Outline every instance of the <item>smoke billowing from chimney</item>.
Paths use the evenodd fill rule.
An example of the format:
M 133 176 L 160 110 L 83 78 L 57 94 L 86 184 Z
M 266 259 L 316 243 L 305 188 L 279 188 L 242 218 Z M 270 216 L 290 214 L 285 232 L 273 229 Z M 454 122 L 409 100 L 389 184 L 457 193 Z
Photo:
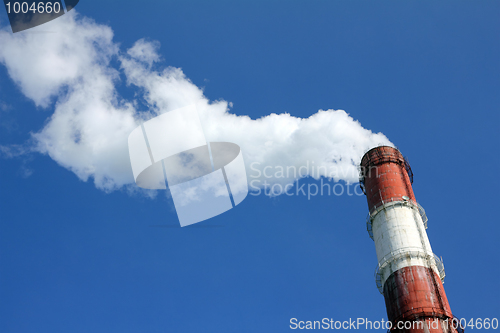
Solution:
M 4 156 L 36 152 L 48 155 L 60 165 L 72 171 L 83 181 L 93 179 L 96 187 L 107 192 L 126 187 L 133 187 L 134 183 L 128 155 L 127 140 L 129 133 L 143 121 L 188 104 L 196 104 L 207 140 L 234 142 L 243 150 L 248 176 L 252 179 L 264 179 L 270 184 L 287 184 L 302 176 L 324 177 L 351 182 L 357 181 L 357 167 L 364 152 L 378 145 L 393 145 L 382 133 L 372 133 L 342 110 L 320 110 L 308 118 L 298 118 L 285 113 L 270 115 L 257 119 L 230 113 L 232 104 L 225 101 L 209 101 L 201 89 L 192 83 L 179 68 L 168 67 L 162 69 L 158 43 L 140 39 L 125 53 L 113 39 L 111 27 L 99 24 L 72 11 L 65 16 L 44 25 L 44 30 L 58 31 L 54 33 L 11 34 L 7 29 L 0 30 L 0 62 L 7 67 L 9 75 L 25 96 L 33 101 L 37 107 L 54 110 L 42 129 L 34 129 L 31 141 L 23 146 L 0 146 Z M 127 98 L 116 92 L 121 73 L 125 76 L 127 83 L 135 92 L 134 98 Z M 301 169 L 306 171 L 298 175 L 285 170 Z M 140 111 L 140 100 L 147 104 L 147 111 Z

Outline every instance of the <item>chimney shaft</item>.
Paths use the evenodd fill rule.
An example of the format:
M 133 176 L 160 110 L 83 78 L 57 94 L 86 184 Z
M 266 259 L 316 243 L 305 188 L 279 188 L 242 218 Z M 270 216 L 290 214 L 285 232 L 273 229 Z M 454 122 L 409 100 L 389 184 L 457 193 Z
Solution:
M 367 219 L 367 227 L 370 237 L 374 240 L 378 261 L 376 273 L 376 281 L 380 292 L 384 295 L 388 318 L 392 325 L 392 332 L 463 332 L 461 328 L 456 329 L 457 323 L 453 321 L 453 316 L 443 287 L 444 269 L 442 262 L 433 252 L 426 233 L 427 221 L 424 209 L 416 202 L 411 183 L 413 176 L 408 162 L 395 147 L 381 146 L 370 150 L 362 157 L 360 180 L 366 194 L 370 213 Z

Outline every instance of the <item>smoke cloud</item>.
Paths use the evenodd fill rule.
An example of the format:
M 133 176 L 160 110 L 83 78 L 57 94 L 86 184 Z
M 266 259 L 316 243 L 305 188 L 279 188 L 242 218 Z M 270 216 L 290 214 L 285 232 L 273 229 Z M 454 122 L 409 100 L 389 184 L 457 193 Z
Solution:
M 209 101 L 200 89 L 189 80 L 179 68 L 169 67 L 157 70 L 162 65 L 158 42 L 141 39 L 124 52 L 113 39 L 112 28 L 80 16 L 74 11 L 42 26 L 44 31 L 50 30 L 55 33 L 35 33 L 41 28 L 33 28 L 28 32 L 13 34 L 6 29 L 0 31 L 0 62 L 7 68 L 9 75 L 25 96 L 33 101 L 38 107 L 54 110 L 42 129 L 34 129 L 30 142 L 20 146 L 0 146 L 0 151 L 5 157 L 35 152 L 47 155 L 60 165 L 72 171 L 83 181 L 93 180 L 97 188 L 109 192 L 134 184 L 128 153 L 127 140 L 129 133 L 142 122 L 163 113 L 191 104 L 196 104 L 207 141 L 226 141 L 236 143 L 241 147 L 246 165 L 249 181 L 254 179 L 271 184 L 288 184 L 303 176 L 324 177 L 351 182 L 357 181 L 357 166 L 364 152 L 380 144 L 393 145 L 382 133 L 372 133 L 342 110 L 321 110 L 307 118 L 294 117 L 288 114 L 273 114 L 257 119 L 230 113 L 230 103 L 223 101 Z M 118 94 L 116 87 L 120 79 L 120 72 L 125 75 L 127 84 L 137 91 L 136 96 L 146 101 L 149 111 L 139 111 L 137 100 L 128 100 Z M 121 65 L 117 68 L 112 66 L 113 58 Z

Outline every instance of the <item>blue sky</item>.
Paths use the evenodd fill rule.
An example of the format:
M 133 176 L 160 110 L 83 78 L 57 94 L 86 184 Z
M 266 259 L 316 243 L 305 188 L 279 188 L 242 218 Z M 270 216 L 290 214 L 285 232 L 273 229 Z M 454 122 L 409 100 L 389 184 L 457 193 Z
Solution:
M 240 1 L 160 1 L 106 3 L 81 0 L 77 12 L 113 29 L 115 42 L 125 51 L 141 38 L 160 41 L 161 66 L 179 67 L 210 101 L 223 100 L 234 103 L 231 112 L 256 119 L 276 112 L 306 118 L 323 109 L 342 109 L 368 129 L 385 134 L 410 159 L 414 174 L 414 192 L 429 217 L 428 235 L 435 253 L 443 257 L 447 275 L 444 286 L 454 315 L 466 318 L 500 318 L 498 223 L 497 203 L 500 88 L 500 3 L 493 1 Z M 365 318 L 372 320 L 386 319 L 384 300 L 376 288 L 373 274 L 376 264 L 375 248 L 364 227 L 368 211 L 365 196 L 277 196 L 248 196 L 237 208 L 192 227 L 180 228 L 171 200 L 160 194 L 154 199 L 120 190 L 107 193 L 96 188 L 91 178 L 87 183 L 46 155 L 32 153 L 10 158 L 3 154 L 0 164 L 0 332 L 287 332 L 290 318 L 302 320 Z M 5 66 L 0 65 L 0 145 L 24 144 L 44 126 L 55 109 L 55 99 L 46 107 L 36 106 L 10 77 Z M 132 99 L 137 91 L 123 80 L 115 85 L 122 97 Z M 7 15 L 1 10 L 0 24 L 5 27 Z M 119 68 L 118 59 L 111 59 L 112 66 Z M 315 180 L 303 179 L 305 183 L 320 183 Z

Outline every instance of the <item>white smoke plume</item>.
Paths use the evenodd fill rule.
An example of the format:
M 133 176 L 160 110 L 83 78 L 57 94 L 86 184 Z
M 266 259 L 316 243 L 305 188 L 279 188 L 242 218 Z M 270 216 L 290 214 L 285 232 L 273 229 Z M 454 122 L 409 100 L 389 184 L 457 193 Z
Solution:
M 230 113 L 228 101 L 211 102 L 204 96 L 203 91 L 191 82 L 179 68 L 167 67 L 161 71 L 154 69 L 160 66 L 159 43 L 141 39 L 129 50 L 123 52 L 114 40 L 111 28 L 80 16 L 74 11 L 42 26 L 53 33 L 38 33 L 40 26 L 14 35 L 6 29 L 0 30 L 0 62 L 7 68 L 9 75 L 25 96 L 32 100 L 38 107 L 54 109 L 44 127 L 33 133 L 31 143 L 24 144 L 24 148 L 1 146 L 4 157 L 13 149 L 20 154 L 30 151 L 48 155 L 60 165 L 72 171 L 83 181 L 93 179 L 96 187 L 105 191 L 112 191 L 134 183 L 127 148 L 127 138 L 130 132 L 144 120 L 189 104 L 196 104 L 208 141 L 226 141 L 238 144 L 243 152 L 249 179 L 266 180 L 268 184 L 289 184 L 301 176 L 324 177 L 351 182 L 357 181 L 357 166 L 364 152 L 380 144 L 392 145 L 384 135 L 367 130 L 342 110 L 321 110 L 307 118 L 299 118 L 286 114 L 272 114 L 256 120 Z M 149 111 L 137 111 L 137 101 L 119 96 L 116 89 L 120 73 L 124 73 L 127 81 L 148 104 Z M 122 66 L 114 68 L 111 64 L 112 59 L 117 59 Z

